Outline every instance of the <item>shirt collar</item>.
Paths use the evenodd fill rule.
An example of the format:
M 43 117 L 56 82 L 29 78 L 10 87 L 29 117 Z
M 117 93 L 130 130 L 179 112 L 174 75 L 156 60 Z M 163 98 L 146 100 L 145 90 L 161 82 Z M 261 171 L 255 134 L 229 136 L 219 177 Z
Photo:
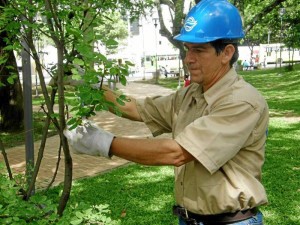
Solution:
M 224 88 L 231 86 L 238 78 L 238 76 L 234 68 L 231 68 L 222 78 L 204 93 L 204 97 L 209 105 L 210 101 L 211 102 L 215 101 L 215 98 L 218 98 L 219 94 L 219 93 L 223 92 Z

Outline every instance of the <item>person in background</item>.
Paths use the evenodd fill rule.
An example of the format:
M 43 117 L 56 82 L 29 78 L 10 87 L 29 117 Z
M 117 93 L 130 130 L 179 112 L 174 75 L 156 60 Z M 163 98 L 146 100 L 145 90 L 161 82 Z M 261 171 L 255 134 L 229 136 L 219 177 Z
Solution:
M 186 74 L 184 76 L 184 87 L 185 87 L 189 86 L 191 81 L 190 82 L 189 76 L 190 75 Z
M 186 56 L 184 61 L 190 73 L 191 84 L 187 88 L 182 88 L 167 96 L 159 96 L 138 100 L 129 97 L 123 106 L 116 102 L 117 94 L 106 88 L 105 95 L 106 99 L 116 104 L 123 113 L 123 117 L 136 121 L 144 122 L 149 128 L 155 137 L 163 133 L 172 133 L 172 138 L 130 138 L 117 136 L 100 128 L 89 121 L 73 130 L 65 130 L 64 133 L 73 149 L 78 153 L 108 157 L 117 156 L 140 164 L 160 166 L 167 165 L 173 165 L 175 169 L 175 196 L 176 204 L 173 208 L 173 213 L 178 217 L 180 225 L 222 225 L 226 224 L 237 225 L 263 225 L 263 216 L 259 207 L 268 203 L 266 192 L 262 182 L 262 168 L 265 158 L 265 146 L 269 115 L 268 105 L 263 97 L 257 90 L 238 75 L 232 66 L 238 60 L 238 41 L 244 37 L 241 17 L 236 7 L 226 0 L 202 0 L 190 10 L 186 17 L 183 27 L 178 35 L 173 38 L 178 41 L 183 42 L 186 50 Z
M 259 63 L 259 57 L 260 56 L 256 55 L 255 60 L 255 65 L 257 66 Z
M 266 63 L 267 65 L 266 60 L 266 56 L 264 56 L 264 58 L 263 65 L 265 69 L 266 67 Z
M 243 67 L 244 72 L 245 70 L 249 70 L 250 66 L 249 62 L 246 60 L 244 60 L 242 65 Z
M 165 78 L 167 78 L 169 73 L 167 69 L 167 64 L 166 67 L 162 66 L 160 68 L 162 74 L 164 74 Z

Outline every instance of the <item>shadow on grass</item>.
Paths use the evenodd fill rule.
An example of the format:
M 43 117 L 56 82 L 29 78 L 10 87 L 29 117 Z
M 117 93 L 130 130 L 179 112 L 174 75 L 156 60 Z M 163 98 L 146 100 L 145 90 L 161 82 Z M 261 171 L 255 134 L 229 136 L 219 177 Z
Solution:
M 282 116 L 290 116 L 295 114 L 300 115 L 300 98 L 299 100 L 300 92 L 300 74 L 299 70 L 287 72 L 285 72 L 281 75 L 278 75 L 278 70 L 263 70 L 261 71 L 252 71 L 248 73 L 243 73 L 244 79 L 250 83 L 259 90 L 266 99 L 270 108 L 271 116 L 274 114 L 276 115 L 280 114 Z
M 275 118 L 270 120 L 269 135 L 266 148 L 266 160 L 263 175 L 263 182 L 266 188 L 269 200 L 269 204 L 267 207 L 263 207 L 263 211 L 265 215 L 266 224 L 273 225 L 277 224 L 294 225 L 299 225 L 300 217 L 300 210 L 299 206 L 300 200 L 300 187 L 299 183 L 300 179 L 300 154 L 299 150 L 300 144 L 300 123 L 296 121 L 290 122 L 284 118 Z
M 178 224 L 177 218 L 172 215 L 172 207 L 174 203 L 173 190 L 174 184 L 173 167 L 154 167 L 131 164 L 131 165 L 114 170 L 96 177 L 76 181 L 73 186 L 72 193 L 72 197 L 70 200 L 70 204 L 72 204 L 81 201 L 87 204 L 93 205 L 108 204 L 111 211 L 111 219 L 116 220 L 120 219 L 122 224 L 130 225 L 139 224 L 172 225 Z M 56 188 L 50 191 L 57 190 Z

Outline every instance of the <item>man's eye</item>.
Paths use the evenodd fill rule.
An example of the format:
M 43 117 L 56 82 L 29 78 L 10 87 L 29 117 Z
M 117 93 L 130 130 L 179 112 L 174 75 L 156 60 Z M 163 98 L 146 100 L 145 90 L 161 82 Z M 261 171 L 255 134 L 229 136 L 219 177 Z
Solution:
M 194 51 L 193 52 L 197 53 L 202 52 L 202 49 L 200 48 L 194 48 L 190 50 Z
M 191 47 L 193 48 L 189 48 L 185 46 L 184 47 L 184 51 L 194 53 L 199 53 L 203 52 L 203 48 L 202 48 L 198 47 L 200 48 L 194 47 L 195 48 Z

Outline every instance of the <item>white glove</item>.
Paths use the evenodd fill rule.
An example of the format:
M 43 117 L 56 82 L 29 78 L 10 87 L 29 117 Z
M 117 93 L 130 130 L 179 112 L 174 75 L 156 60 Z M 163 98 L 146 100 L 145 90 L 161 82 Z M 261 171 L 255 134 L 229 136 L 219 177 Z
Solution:
M 114 135 L 100 128 L 88 120 L 83 126 L 79 126 L 72 130 L 67 130 L 69 129 L 64 130 L 64 134 L 68 140 L 72 148 L 74 153 L 85 154 L 96 156 L 102 156 L 110 158 L 110 153 L 109 155 L 110 148 Z

